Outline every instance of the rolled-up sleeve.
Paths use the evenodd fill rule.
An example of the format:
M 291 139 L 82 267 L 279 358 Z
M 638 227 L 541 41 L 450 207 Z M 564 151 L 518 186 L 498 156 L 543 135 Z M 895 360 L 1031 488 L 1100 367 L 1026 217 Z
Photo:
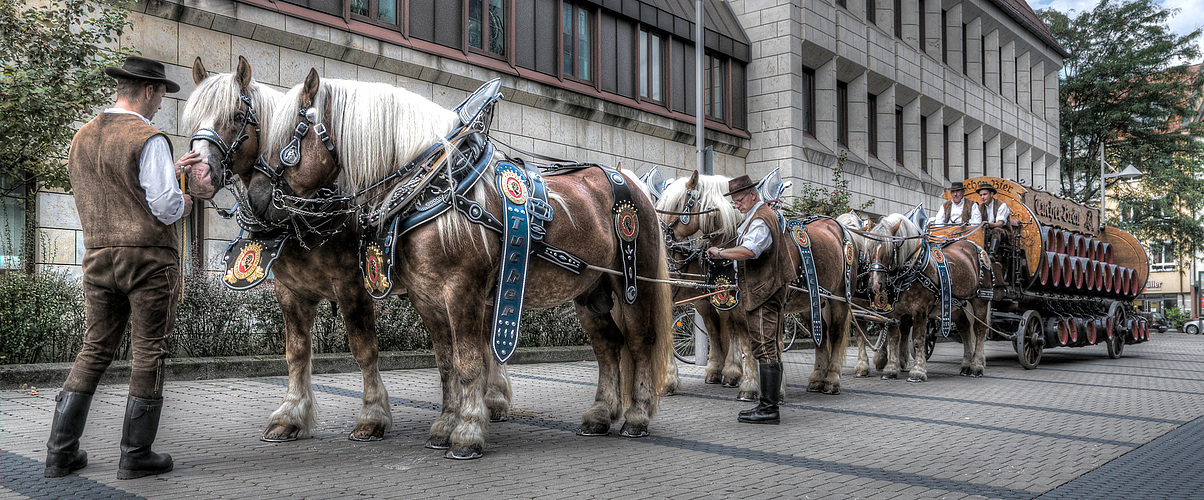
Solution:
M 183 194 L 179 186 L 169 144 L 164 136 L 156 135 L 149 140 L 144 147 L 141 157 L 139 177 L 140 184 L 146 192 L 146 201 L 153 215 L 163 223 L 169 225 L 179 220 L 184 214 L 184 203 Z
M 772 242 L 768 226 L 762 219 L 755 219 L 750 222 L 749 230 L 744 233 L 740 240 L 739 245 L 749 249 L 754 253 L 754 258 L 759 258 L 764 251 L 768 249 Z

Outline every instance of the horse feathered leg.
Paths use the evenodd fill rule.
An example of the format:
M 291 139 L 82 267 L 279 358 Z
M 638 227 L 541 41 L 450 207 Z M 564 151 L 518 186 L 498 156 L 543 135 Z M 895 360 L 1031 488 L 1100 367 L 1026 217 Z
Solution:
M 900 352 L 903 348 L 902 336 L 904 331 L 910 328 L 910 320 L 905 317 L 898 323 L 888 324 L 886 332 L 887 337 L 886 346 L 886 362 L 881 371 L 881 378 L 885 380 L 898 378 L 898 374 L 902 369 Z
M 696 305 L 697 314 L 702 318 L 708 341 L 708 352 L 704 383 L 709 384 L 718 384 L 723 383 L 726 360 L 726 353 L 731 349 L 729 336 L 721 335 L 725 323 L 717 311 L 706 301 Z
M 387 392 L 379 371 L 379 355 L 374 308 L 371 297 L 365 292 L 362 286 L 356 286 L 356 289 L 340 294 L 342 298 L 337 302 L 346 326 L 350 351 L 362 373 L 363 379 L 363 406 L 357 418 L 357 425 L 349 435 L 349 439 L 356 441 L 374 441 L 383 439 L 385 431 L 392 425 L 392 419 Z
M 460 421 L 458 416 L 460 407 L 458 383 L 458 377 L 454 376 L 453 370 L 456 364 L 454 338 L 445 319 L 437 313 L 431 314 L 427 313 L 428 309 L 441 310 L 437 305 L 430 304 L 417 294 L 411 294 L 411 301 L 422 318 L 430 334 L 436 362 L 440 377 L 441 397 L 441 409 L 440 414 L 431 425 L 427 442 L 425 446 L 432 449 L 449 449 L 451 445 L 451 434 Z
M 923 382 L 927 380 L 927 370 L 926 365 L 927 361 L 926 354 L 927 339 L 929 334 L 928 329 L 927 316 L 920 316 L 911 326 L 910 331 L 911 344 L 908 347 L 914 358 L 914 362 L 908 378 L 908 382 Z M 919 319 L 923 319 L 922 323 Z
M 868 355 L 869 349 L 865 337 L 861 335 L 857 335 L 858 354 L 856 363 L 854 369 L 854 375 L 857 377 L 868 377 L 871 372 Z
M 621 333 L 609 312 L 599 314 L 593 311 L 579 300 L 574 300 L 574 306 L 581 326 L 590 335 L 590 342 L 597 360 L 599 371 L 594 403 L 584 414 L 582 423 L 576 430 L 576 435 L 587 436 L 601 436 L 609 434 L 611 425 L 620 415 L 623 409 L 620 397 L 620 367 Z
M 513 396 L 509 377 L 505 366 L 498 363 L 491 355 L 485 356 L 488 367 L 488 378 L 485 402 L 489 411 L 490 421 L 495 422 L 505 421 L 509 419 L 509 411 Z
M 730 325 L 730 334 L 734 339 L 733 343 L 734 349 L 739 353 L 742 376 L 740 382 L 740 389 L 737 397 L 737 401 L 757 401 L 761 390 L 759 364 L 751 352 L 751 345 L 746 322 L 743 317 L 733 316 Z
M 653 277 L 663 281 L 659 283 L 642 281 L 637 284 L 639 298 L 631 305 L 620 302 L 613 312 L 614 319 L 622 331 L 626 352 L 631 358 L 630 370 L 622 372 L 626 409 L 619 436 L 635 438 L 647 436 L 651 420 L 656 414 L 663 389 L 658 384 L 663 378 L 661 358 L 668 355 L 672 348 L 672 330 L 671 291 L 663 282 L 668 276 L 663 247 L 658 247 L 658 251 L 640 260 L 645 269 L 653 268 Z M 643 243 L 646 249 L 660 243 L 659 238 L 646 237 Z
M 276 286 L 275 292 L 284 317 L 285 346 L 289 377 L 288 389 L 281 405 L 269 418 L 267 426 L 260 439 L 269 442 L 291 441 L 303 436 L 307 436 L 312 428 L 316 426 L 315 403 L 312 387 L 312 350 L 312 327 L 315 316 L 317 301 L 302 298 L 284 286 Z
M 824 340 L 828 363 L 823 367 L 824 373 L 822 393 L 830 395 L 836 395 L 840 393 L 841 381 L 841 374 L 847 351 L 852 319 L 852 309 L 844 302 L 830 301 L 827 335 Z
M 748 345 L 744 335 L 739 334 L 739 329 L 732 314 L 725 314 L 721 321 L 719 336 L 723 338 L 726 354 L 723 358 L 722 380 L 724 387 L 736 387 L 741 386 L 745 374 L 749 373 L 746 363 L 746 353 Z

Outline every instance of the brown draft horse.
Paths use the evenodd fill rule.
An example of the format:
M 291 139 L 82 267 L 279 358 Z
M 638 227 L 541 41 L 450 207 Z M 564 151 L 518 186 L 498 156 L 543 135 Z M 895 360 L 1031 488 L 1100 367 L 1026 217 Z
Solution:
M 935 259 L 943 257 L 946 261 L 951 284 L 952 296 L 961 306 L 951 308 L 951 318 L 965 350 L 959 373 L 964 376 L 982 377 L 985 367 L 984 343 L 987 337 L 990 311 L 990 300 L 979 295 L 979 290 L 991 290 L 994 285 L 989 258 L 979 246 L 967 240 L 959 240 L 943 245 L 939 253 L 930 250 L 926 235 L 910 220 L 899 213 L 884 217 L 875 227 L 866 241 L 870 261 L 869 286 L 872 307 L 880 311 L 890 310 L 889 316 L 899 321 L 887 325 L 887 359 L 882 371 L 882 379 L 895 378 L 904 370 L 908 354 L 915 359 L 907 381 L 920 382 L 927 380 L 925 347 L 928 335 L 939 334 L 928 329 L 930 319 L 940 324 L 940 296 L 922 285 L 920 274 L 939 288 L 940 282 Z M 897 292 L 897 298 L 891 303 L 890 296 Z M 905 344 L 910 333 L 911 347 Z
M 530 309 L 550 308 L 572 298 L 581 325 L 589 335 L 600 368 L 595 399 L 577 430 L 578 435 L 604 436 L 621 414 L 625 419 L 620 436 L 644 437 L 658 406 L 666 360 L 671 353 L 671 307 L 663 243 L 653 208 L 644 196 L 633 196 L 637 270 L 636 297 L 632 305 L 623 300 L 623 279 L 599 269 L 623 269 L 613 205 L 612 177 L 600 168 L 590 167 L 544 175 L 554 218 L 546 223 L 544 241 L 594 266 L 576 275 L 534 256 L 529 261 L 524 307 Z M 288 221 L 297 213 L 290 200 L 311 199 L 332 182 L 347 193 L 360 191 L 389 175 L 460 126 L 457 114 L 403 89 L 381 84 L 322 79 L 312 69 L 304 83 L 290 90 L 277 111 L 267 156 L 278 181 L 258 172 L 252 176 L 248 195 L 256 214 L 268 221 Z M 391 278 L 405 288 L 431 335 L 439 358 L 444 397 L 444 411 L 432 425 L 428 447 L 448 449 L 447 458 L 470 459 L 483 455 L 488 418 L 485 404 L 486 368 L 492 355 L 489 344 L 493 294 L 503 249 L 500 236 L 473 222 L 454 208 L 396 238 Z M 295 166 L 283 168 L 278 154 L 294 138 L 291 132 L 304 119 L 329 130 L 330 148 L 313 132 L 299 139 L 300 157 Z M 503 205 L 491 168 L 465 197 L 497 217 Z M 631 180 L 619 173 L 616 182 Z
M 678 179 L 665 189 L 657 209 L 668 212 L 699 213 L 695 215 L 676 215 L 669 213 L 661 215 L 675 260 L 685 269 L 686 262 L 701 258 L 701 250 L 713 245 L 726 246 L 736 239 L 736 230 L 743 217 L 723 195 L 728 185 L 728 177 L 713 175 L 700 175 L 696 171 L 690 177 Z M 708 299 L 701 299 L 695 304 L 699 311 L 714 311 L 702 314 L 712 347 L 708 361 L 707 380 L 713 383 L 721 378 L 740 376 L 740 398 L 755 397 L 759 388 L 755 366 L 742 366 L 734 361 L 742 357 L 751 364 L 751 356 L 737 350 L 748 346 L 747 333 L 739 306 L 729 311 L 715 311 Z M 847 348 L 853 309 L 844 301 L 825 297 L 821 299 L 822 304 L 823 342 L 816 346 L 814 368 L 807 385 L 807 391 L 838 395 L 840 389 L 840 377 Z M 811 241 L 819 285 L 836 297 L 845 297 L 844 266 L 846 252 L 844 231 L 839 223 L 829 218 L 819 218 L 805 224 Z M 800 313 L 800 334 L 810 333 L 811 318 L 809 293 L 792 288 L 787 294 L 782 314 Z M 802 265 L 797 249 L 790 248 L 792 263 L 797 270 Z M 780 233 L 779 237 L 792 241 L 788 233 Z M 856 277 L 856 258 L 850 273 Z M 702 269 L 700 264 L 689 269 Z
M 287 393 L 280 407 L 270 417 L 260 439 L 270 442 L 290 441 L 308 434 L 316 424 L 316 404 L 312 386 L 312 332 L 317 306 L 322 299 L 336 303 L 344 321 L 351 353 L 363 375 L 363 405 L 349 439 L 359 441 L 381 440 L 392 421 L 388 397 L 380 373 L 374 305 L 359 273 L 357 254 L 359 235 L 354 229 L 331 236 L 323 245 L 315 235 L 304 235 L 303 243 L 310 251 L 293 241 L 286 242 L 272 269 L 276 281 L 274 290 L 283 314 L 289 379 Z M 228 185 L 234 193 L 241 193 L 251 178 L 252 167 L 263 150 L 273 113 L 284 94 L 252 79 L 252 68 L 241 55 L 236 73 L 210 74 L 198 57 L 193 66 L 193 78 L 197 85 L 188 100 L 181 118 L 182 129 L 205 133 L 194 136 L 191 146 L 208 160 L 214 185 L 219 189 Z M 487 402 L 492 420 L 504 420 L 508 414 L 510 395 L 509 381 L 503 369 L 494 364 L 490 368 L 490 388 Z

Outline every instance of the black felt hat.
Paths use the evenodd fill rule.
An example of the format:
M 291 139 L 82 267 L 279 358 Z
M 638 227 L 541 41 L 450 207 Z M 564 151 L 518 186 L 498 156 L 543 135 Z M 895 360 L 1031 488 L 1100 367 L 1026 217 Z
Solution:
M 984 190 L 988 190 L 993 194 L 997 194 L 997 190 L 992 184 L 984 182 L 977 187 L 975 191 L 976 193 Z
M 105 74 L 111 77 L 139 80 L 165 84 L 167 88 L 167 93 L 174 93 L 180 91 L 180 86 L 166 77 L 165 72 L 165 65 L 161 62 L 138 56 L 128 56 L 123 66 L 119 67 L 113 66 L 107 66 L 104 70 Z
M 964 185 L 962 181 L 956 181 L 951 184 L 948 190 L 952 193 L 958 191 L 965 191 Z

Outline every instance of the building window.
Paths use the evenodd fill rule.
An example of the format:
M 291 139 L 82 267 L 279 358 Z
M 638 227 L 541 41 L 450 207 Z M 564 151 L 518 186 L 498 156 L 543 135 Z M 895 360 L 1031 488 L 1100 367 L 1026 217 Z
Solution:
M 366 17 L 381 23 L 398 26 L 398 0 L 351 0 L 350 9 L 352 15 L 357 16 Z
M 506 37 L 505 26 L 507 17 L 506 13 L 505 0 L 468 0 L 468 26 L 467 30 L 468 46 L 473 49 L 497 56 L 505 56 Z
M 927 142 L 928 134 L 927 135 L 928 130 L 927 126 L 928 120 L 926 116 L 921 116 L 920 121 L 920 139 L 921 165 L 922 172 L 929 173 L 928 158 L 928 146 Z
M 927 41 L 926 32 L 926 11 L 925 0 L 917 0 L 918 6 L 918 28 L 919 50 L 922 52 L 926 52 L 926 45 Z
M 986 37 L 985 35 L 981 37 L 980 44 L 980 67 L 981 71 L 980 80 L 981 83 L 985 88 L 986 84 Z
M 896 106 L 895 115 L 895 155 L 896 164 L 900 166 L 904 165 L 904 156 L 903 109 L 902 107 Z
M 868 154 L 873 157 L 878 158 L 878 113 L 877 96 L 872 94 L 867 94 L 867 117 L 868 139 Z
M 815 104 L 816 100 L 815 91 L 815 74 L 814 70 L 807 68 L 803 68 L 802 75 L 802 97 L 801 101 L 803 108 L 803 123 L 804 131 L 814 137 L 816 132 L 815 115 Z
M 943 151 L 944 155 L 943 160 L 943 175 L 945 179 L 950 179 L 951 170 L 950 161 L 950 157 L 951 153 L 950 148 L 950 129 L 948 125 L 943 125 Z
M 643 30 L 639 33 L 640 67 L 640 93 L 641 97 L 655 101 L 663 101 L 663 80 L 664 76 L 663 65 L 664 44 L 660 35 Z
M 24 244 L 25 212 L 24 194 L 25 190 L 21 185 L 7 179 L 0 178 L 0 270 L 21 270 L 24 265 L 21 257 Z
M 903 39 L 902 30 L 902 0 L 894 0 L 894 7 L 893 11 L 894 19 L 894 31 L 897 38 L 901 40 Z
M 562 8 L 562 72 L 568 76 L 587 81 L 591 80 L 592 52 L 594 33 L 591 12 L 585 8 L 569 3 L 563 3 Z
M 948 11 L 943 9 L 941 10 L 941 41 L 942 61 L 944 64 L 948 64 Z
M 704 59 L 705 82 L 704 89 L 704 106 L 705 116 L 721 121 L 725 120 L 725 108 L 726 104 L 725 93 L 728 71 L 726 60 L 707 54 Z
M 968 24 L 963 23 L 961 32 L 962 36 L 962 74 L 968 77 L 968 39 L 967 35 L 968 31 Z
M 848 144 L 848 131 L 849 127 L 848 118 L 848 84 L 844 82 L 837 82 L 837 141 L 839 145 L 847 148 Z
M 962 180 L 970 178 L 970 134 L 964 134 L 963 149 L 963 173 Z
M 1150 242 L 1148 246 L 1151 256 L 1151 271 L 1157 272 L 1170 271 L 1175 271 L 1175 264 L 1174 247 L 1172 242 L 1168 241 L 1163 242 Z
M 870 24 L 876 25 L 876 0 L 866 0 L 866 21 Z

